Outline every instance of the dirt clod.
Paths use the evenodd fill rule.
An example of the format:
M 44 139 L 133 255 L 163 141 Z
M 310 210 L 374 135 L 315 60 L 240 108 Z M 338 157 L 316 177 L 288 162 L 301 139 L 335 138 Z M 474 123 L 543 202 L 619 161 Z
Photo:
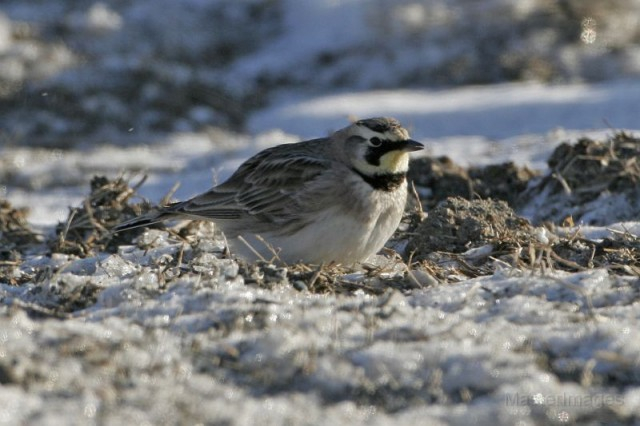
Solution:
M 505 201 L 483 200 L 467 200 L 460 197 L 447 199 L 439 204 L 418 227 L 413 238 L 409 241 L 408 250 L 419 258 L 436 251 L 459 253 L 488 244 L 493 244 L 510 242 L 515 243 L 524 243 L 530 239 L 532 227 L 524 218 L 518 217 Z
M 453 162 L 450 158 L 445 156 L 436 158 L 420 158 L 412 161 L 408 177 L 419 187 L 429 189 L 429 196 L 422 199 L 425 209 L 432 208 L 447 198 L 457 196 L 467 199 L 480 198 L 484 199 L 489 198 L 506 201 L 511 206 L 526 188 L 529 181 L 539 174 L 526 167 L 519 167 L 510 162 L 466 169 Z

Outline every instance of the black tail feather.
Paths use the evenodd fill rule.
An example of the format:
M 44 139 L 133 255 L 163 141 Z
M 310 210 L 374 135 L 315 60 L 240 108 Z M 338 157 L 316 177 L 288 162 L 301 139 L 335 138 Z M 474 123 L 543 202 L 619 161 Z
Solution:
M 112 233 L 116 233 L 128 230 L 151 225 L 157 223 L 170 219 L 172 215 L 157 211 L 156 212 L 152 212 L 142 216 L 131 219 L 121 223 L 114 227 L 111 231 Z

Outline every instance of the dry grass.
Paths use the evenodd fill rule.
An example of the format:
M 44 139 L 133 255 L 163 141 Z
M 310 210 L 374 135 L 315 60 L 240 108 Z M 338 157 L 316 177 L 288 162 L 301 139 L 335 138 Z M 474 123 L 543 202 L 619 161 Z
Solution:
M 117 250 L 118 245 L 130 242 L 132 238 L 140 234 L 142 230 L 131 230 L 116 234 L 111 233 L 110 229 L 126 219 L 137 216 L 150 210 L 151 205 L 144 200 L 134 204 L 128 203 L 136 195 L 136 189 L 144 182 L 145 176 L 133 187 L 129 186 L 128 181 L 122 176 L 112 180 L 103 177 L 95 176 L 90 183 L 91 190 L 89 195 L 83 202 L 81 207 L 71 209 L 67 221 L 56 226 L 56 238 L 48 242 L 52 252 L 70 254 L 82 257 L 95 254 L 100 251 L 113 251 Z

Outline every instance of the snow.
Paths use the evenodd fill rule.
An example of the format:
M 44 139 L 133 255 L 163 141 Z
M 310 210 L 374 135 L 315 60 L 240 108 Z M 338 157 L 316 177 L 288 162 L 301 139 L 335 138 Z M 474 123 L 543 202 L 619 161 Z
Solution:
M 282 129 L 306 138 L 325 133 L 329 130 L 340 128 L 349 117 L 366 117 L 388 115 L 396 117 L 408 127 L 417 139 L 457 136 L 482 136 L 492 139 L 500 139 L 526 133 L 544 133 L 557 128 L 586 130 L 612 126 L 616 128 L 636 128 L 639 116 L 635 106 L 640 98 L 640 81 L 620 81 L 600 84 L 546 85 L 538 83 L 524 83 L 460 88 L 448 90 L 408 90 L 351 92 L 289 102 L 254 115 L 249 124 L 250 129 L 256 132 L 272 128 Z
M 275 284 L 268 288 L 246 283 L 236 262 L 219 258 L 225 242 L 214 238 L 192 247 L 161 231 L 148 231 L 136 245 L 82 259 L 66 255 L 28 256 L 16 272 L 33 278 L 18 287 L 0 281 L 0 424 L 199 424 L 468 424 L 471 418 L 478 424 L 602 423 L 614 414 L 618 421 L 638 422 L 640 362 L 638 278 L 597 269 L 578 272 L 524 271 L 505 265 L 492 275 L 444 285 L 422 270 L 413 272 L 420 288 L 404 291 L 390 289 L 378 297 L 358 290 L 349 295 L 313 294 L 298 283 L 281 280 L 282 270 L 271 270 Z M 7 129 L 24 131 L 29 137 L 12 139 L 0 134 L 0 195 L 17 207 L 30 207 L 29 221 L 46 235 L 85 197 L 93 174 L 148 176 L 139 193 L 157 203 L 179 181 L 174 197 L 183 200 L 227 178 L 246 157 L 273 145 L 326 135 L 353 119 L 385 114 L 400 119 L 427 148 L 425 155 L 447 155 L 463 166 L 515 161 L 541 170 L 555 145 L 586 135 L 601 138 L 621 128 L 640 133 L 637 47 L 625 45 L 613 80 L 580 83 L 589 54 L 572 45 L 557 49 L 561 65 L 578 64 L 568 83 L 525 82 L 439 88 L 403 84 L 411 72 L 444 64 L 454 52 L 473 52 L 481 28 L 460 32 L 473 13 L 495 25 L 516 16 L 523 21 L 541 10 L 541 3 L 492 1 L 471 7 L 470 2 L 330 0 L 272 2 L 282 16 L 276 24 L 266 18 L 254 24 L 260 39 L 223 64 L 199 61 L 214 39 L 238 49 L 249 36 L 231 30 L 238 21 L 248 25 L 250 4 L 229 2 L 213 26 L 209 12 L 225 2 L 196 0 L 127 2 L 37 2 L 9 1 L 0 18 L 0 67 L 11 90 L 29 81 L 53 96 L 62 88 L 78 94 L 86 111 L 111 117 L 103 129 L 76 133 L 73 120 L 51 107 L 46 118 L 29 110 L 21 122 L 18 108 L 6 108 Z M 143 70 L 150 81 L 129 81 L 154 105 L 169 94 L 154 80 L 159 72 L 166 80 L 205 84 L 221 81 L 235 92 L 253 91 L 261 75 L 288 82 L 248 117 L 245 133 L 202 126 L 218 118 L 219 111 L 195 101 L 167 118 L 165 110 L 132 106 L 114 93 L 128 74 Z M 620 231 L 640 236 L 640 222 L 630 221 L 599 227 L 580 226 L 557 231 L 598 241 Z M 53 47 L 10 35 L 47 26 L 56 21 L 74 42 Z M 37 148 L 34 123 L 51 123 L 46 134 L 56 140 L 84 140 L 67 148 Z M 54 307 L 96 299 L 60 316 Z M 419 47 L 399 49 L 391 67 L 380 66 L 396 45 Z M 617 44 L 638 21 L 622 19 Z M 548 39 L 539 34 L 523 42 L 526 47 L 546 45 Z M 189 266 L 177 260 L 182 250 L 198 252 Z M 318 66 L 317 57 L 338 55 L 334 65 Z M 164 131 L 145 125 L 157 118 L 168 121 Z M 602 18 L 596 45 L 612 26 Z M 348 282 L 362 281 L 366 274 L 358 272 L 343 277 Z M 110 98 L 86 88 L 109 86 Z M 430 39 L 417 30 L 428 23 Z M 465 254 L 482 256 L 486 247 Z M 76 294 L 90 286 L 95 294 Z M 502 8 L 516 15 L 496 15 Z M 332 84 L 342 75 L 346 84 Z M 34 22 L 22 28 L 17 21 Z
M 233 271 L 226 271 L 228 282 L 215 275 L 197 282 L 176 282 L 157 298 L 143 296 L 158 283 L 139 277 L 103 274 L 100 285 L 105 288 L 95 305 L 65 321 L 29 318 L 21 311 L 5 312 L 2 318 L 4 333 L 3 352 L 26 370 L 23 374 L 34 374 L 34 367 L 50 378 L 48 403 L 56 405 L 50 419 L 67 411 L 84 414 L 103 410 L 106 422 L 129 418 L 132 410 L 143 410 L 137 415 L 149 422 L 179 421 L 196 416 L 231 417 L 240 424 L 259 414 L 267 424 L 290 419 L 295 423 L 321 423 L 326 415 L 338 421 L 366 422 L 369 403 L 379 407 L 369 414 L 382 424 L 394 419 L 432 418 L 448 424 L 464 424 L 469 415 L 483 420 L 497 415 L 503 423 L 566 413 L 571 420 L 590 413 L 592 406 L 548 402 L 549 414 L 523 402 L 511 408 L 506 401 L 519 395 L 526 398 L 584 398 L 609 396 L 616 399 L 602 404 L 617 409 L 627 401 L 611 389 L 565 383 L 538 365 L 535 352 L 547 352 L 556 373 L 594 369 L 599 373 L 614 374 L 620 362 L 638 357 L 637 337 L 627 318 L 635 312 L 633 280 L 614 279 L 601 269 L 578 274 L 545 276 L 509 275 L 480 278 L 453 286 L 439 286 L 405 295 L 393 290 L 384 296 L 331 297 L 306 295 L 283 285 L 269 291 L 248 287 L 236 279 Z M 12 401 L 25 407 L 19 413 L 7 414 L 10 423 L 22 418 L 30 419 L 43 408 L 33 402 L 32 393 L 15 387 L 5 387 L 3 402 Z M 102 370 L 104 376 L 123 368 L 139 372 L 126 379 L 131 390 L 119 389 L 115 382 L 96 381 L 92 374 L 80 374 L 87 368 Z M 481 396 L 472 404 L 450 401 L 444 410 L 445 397 L 437 391 L 453 396 L 468 391 Z M 48 341 L 51 348 L 70 351 L 67 358 L 57 358 L 53 350 L 42 351 L 34 342 Z M 133 392 L 139 396 L 125 399 L 117 410 L 104 410 L 114 399 Z M 84 397 L 79 401 L 66 398 L 62 389 L 83 389 Z M 290 385 L 299 391 L 289 395 L 275 390 Z M 348 402 L 353 392 L 360 394 L 363 405 Z M 117 255 L 104 261 L 113 274 Z M 59 280 L 67 283 L 74 273 L 63 272 Z M 630 364 L 624 374 L 637 374 L 637 365 Z M 232 361 L 234 373 L 219 368 Z M 614 306 L 609 299 L 612 288 L 617 294 Z M 168 409 L 175 404 L 182 407 L 178 412 Z M 153 399 L 139 399 L 145 394 L 154 394 Z M 404 406 L 396 418 L 393 410 Z M 13 303 L 5 294 L 5 304 Z M 260 412 L 265 405 L 274 408 Z M 377 392 L 367 396 L 367 389 Z

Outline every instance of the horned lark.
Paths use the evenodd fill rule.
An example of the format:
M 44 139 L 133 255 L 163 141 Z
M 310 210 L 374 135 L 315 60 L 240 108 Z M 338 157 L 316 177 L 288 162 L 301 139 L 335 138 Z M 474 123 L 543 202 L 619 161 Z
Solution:
M 394 118 L 371 118 L 358 121 L 334 133 L 329 137 L 276 146 L 262 151 L 243 163 L 227 181 L 187 201 L 174 203 L 143 216 L 118 225 L 116 231 L 142 226 L 169 219 L 182 218 L 214 221 L 232 243 L 233 250 L 244 255 L 257 252 L 266 258 L 272 258 L 274 249 L 281 260 L 287 263 L 302 261 L 310 263 L 335 262 L 350 264 L 363 261 L 378 251 L 392 235 L 400 223 L 407 197 L 406 174 L 409 162 L 409 152 L 423 149 L 422 144 L 409 138 L 408 132 Z

